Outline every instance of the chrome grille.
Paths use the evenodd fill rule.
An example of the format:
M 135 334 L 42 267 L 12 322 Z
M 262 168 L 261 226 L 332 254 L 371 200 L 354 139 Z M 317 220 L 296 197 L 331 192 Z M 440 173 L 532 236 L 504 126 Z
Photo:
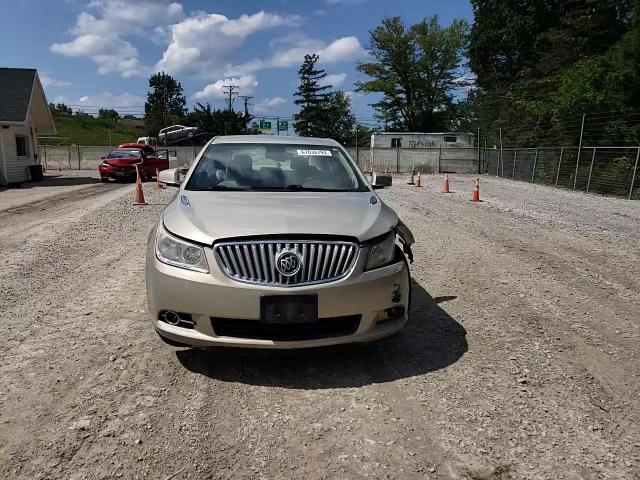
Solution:
M 314 241 L 257 240 L 251 241 L 226 242 L 215 245 L 214 249 L 218 262 L 227 276 L 240 282 L 280 286 L 293 286 L 328 282 L 337 280 L 347 275 L 351 270 L 356 260 L 359 248 L 357 243 L 337 241 Z M 277 269 L 276 262 L 282 252 L 293 252 L 299 259 L 299 270 L 290 276 L 284 275 Z

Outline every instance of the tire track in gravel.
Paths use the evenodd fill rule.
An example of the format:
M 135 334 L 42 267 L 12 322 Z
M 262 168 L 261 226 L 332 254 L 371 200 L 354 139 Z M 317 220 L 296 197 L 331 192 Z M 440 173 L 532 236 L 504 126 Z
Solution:
M 451 284 L 465 292 L 467 298 L 455 302 L 472 320 L 466 327 L 475 326 L 470 339 L 470 351 L 464 358 L 473 358 L 474 338 L 480 354 L 493 370 L 502 370 L 503 378 L 511 376 L 517 391 L 516 376 L 529 377 L 522 395 L 534 395 L 542 405 L 556 402 L 551 412 L 561 411 L 576 421 L 578 429 L 556 417 L 555 425 L 573 430 L 575 437 L 583 440 L 574 443 L 557 431 L 558 439 L 553 440 L 547 432 L 545 441 L 558 445 L 574 458 L 584 457 L 585 470 L 575 464 L 571 474 L 591 478 L 595 464 L 606 476 L 615 471 L 622 477 L 633 475 L 622 460 L 631 443 L 601 430 L 622 410 L 638 411 L 630 401 L 637 381 L 638 361 L 637 343 L 611 335 L 609 329 L 637 326 L 633 300 L 625 304 L 621 300 L 629 300 L 634 294 L 620 296 L 619 291 L 603 300 L 600 286 L 590 278 L 576 274 L 576 267 L 563 259 L 562 248 L 572 236 L 552 225 L 542 226 L 530 221 L 512 225 L 512 217 L 450 197 L 402 187 L 387 199 L 409 213 L 406 220 L 415 232 L 426 231 L 428 248 L 418 247 L 415 255 L 425 254 L 433 263 L 430 268 L 437 272 L 439 265 L 453 273 L 450 280 L 438 274 L 432 282 L 439 285 Z M 533 456 L 532 449 L 540 446 L 526 441 L 525 453 L 537 459 L 534 469 L 539 474 L 547 469 L 543 454 L 545 445 Z M 567 471 L 567 459 L 547 460 L 558 469 L 532 478 L 548 478 Z M 518 472 L 526 471 L 523 462 L 507 452 L 500 452 L 501 458 L 510 457 Z M 592 317 L 606 319 L 611 325 L 603 326 L 600 322 L 584 322 L 582 315 L 590 312 Z M 511 372 L 505 365 L 505 358 L 524 365 Z M 501 390 L 501 396 L 492 401 L 499 405 L 514 395 Z M 628 428 L 629 437 L 640 438 L 639 424 Z M 548 416 L 546 410 L 526 419 L 529 424 L 536 425 L 536 418 Z M 548 297 L 559 310 L 549 312 L 544 301 Z M 475 392 L 465 397 L 477 401 L 486 394 Z M 535 341 L 536 349 L 516 343 L 515 339 L 529 343 Z M 574 328 L 574 322 L 586 323 L 588 330 Z M 463 378 L 474 378 L 478 373 L 469 371 Z M 508 428 L 511 432 L 520 430 L 516 422 Z M 577 306 L 573 296 L 581 297 L 582 305 Z M 544 245 L 532 252 L 531 243 Z M 445 259 L 433 251 L 442 248 Z M 540 390 L 551 390 L 548 395 L 539 396 Z M 633 279 L 626 283 L 633 289 L 636 284 Z M 622 322 L 616 317 L 619 311 L 624 313 Z M 532 408 L 528 400 L 522 407 Z M 456 245 L 453 253 L 447 244 Z M 612 414 L 604 412 L 603 408 L 612 409 Z M 503 359 L 494 356 L 503 351 Z M 483 292 L 481 297 L 470 292 Z M 504 405 L 505 413 L 512 408 Z

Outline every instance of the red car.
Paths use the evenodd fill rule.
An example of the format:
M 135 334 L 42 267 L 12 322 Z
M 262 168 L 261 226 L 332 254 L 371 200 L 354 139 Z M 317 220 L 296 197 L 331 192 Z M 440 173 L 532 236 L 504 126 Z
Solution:
M 136 172 L 135 165 L 138 164 L 142 180 L 148 180 L 153 178 L 156 174 L 156 170 L 164 170 L 169 168 L 169 162 L 167 158 L 159 158 L 151 146 L 135 143 L 128 143 L 119 145 L 106 156 L 101 158 L 102 162 L 98 167 L 103 182 L 107 182 L 111 179 L 118 180 L 135 180 L 136 176 Z

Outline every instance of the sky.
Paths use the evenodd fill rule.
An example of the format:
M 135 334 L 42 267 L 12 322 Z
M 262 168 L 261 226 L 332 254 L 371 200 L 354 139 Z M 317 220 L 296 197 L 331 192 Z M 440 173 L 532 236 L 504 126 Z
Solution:
M 377 96 L 354 92 L 354 81 L 365 79 L 356 69 L 356 64 L 367 59 L 368 33 L 386 17 L 400 15 L 407 24 L 415 23 L 427 16 L 437 14 L 446 26 L 455 18 L 473 19 L 469 0 L 234 0 L 15 0 L 7 1 L 3 6 L 3 25 L 0 31 L 0 66 L 34 68 L 38 69 L 49 102 L 62 102 L 88 113 L 96 113 L 99 107 L 114 108 L 122 114 L 143 115 L 149 75 L 158 71 L 170 73 L 182 84 L 188 105 L 209 102 L 220 109 L 224 104 L 222 85 L 232 84 L 240 87 L 239 94 L 252 96 L 249 109 L 256 116 L 290 117 L 296 110 L 292 96 L 297 87 L 297 71 L 306 53 L 319 53 L 319 66 L 328 72 L 327 80 L 337 89 L 350 93 L 356 118 L 363 123 L 374 121 L 371 105 Z M 242 100 L 236 99 L 233 108 L 243 109 Z

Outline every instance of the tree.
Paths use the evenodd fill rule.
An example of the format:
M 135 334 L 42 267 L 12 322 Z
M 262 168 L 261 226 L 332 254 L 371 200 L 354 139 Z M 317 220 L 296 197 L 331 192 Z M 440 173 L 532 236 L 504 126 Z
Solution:
M 316 69 L 315 65 L 320 58 L 316 53 L 312 55 L 305 55 L 304 62 L 298 72 L 300 83 L 298 88 L 294 95 L 297 99 L 293 102 L 301 107 L 301 111 L 293 115 L 293 125 L 297 133 L 303 136 L 318 136 L 319 129 L 323 121 L 323 109 L 328 95 L 326 91 L 333 87 L 329 85 L 321 85 L 320 83 L 327 75 L 324 69 Z
M 53 115 L 73 115 L 73 113 L 72 109 L 65 104 L 64 103 L 52 104 L 54 103 L 49 103 L 49 108 Z
M 640 65 L 640 44 L 637 20 L 640 9 L 640 0 L 538 0 L 527 2 L 516 0 L 472 0 L 475 20 L 470 34 L 469 55 L 470 65 L 477 77 L 477 91 L 471 104 L 478 123 L 485 131 L 495 135 L 500 127 L 508 127 L 503 130 L 503 143 L 514 145 L 535 145 L 543 141 L 554 145 L 577 143 L 582 113 L 621 109 L 639 106 L 638 69 Z M 490 142 L 496 143 L 497 138 L 490 138 Z
M 322 104 L 322 114 L 320 123 L 316 131 L 316 135 L 322 137 L 331 138 L 344 145 L 352 143 L 354 138 L 355 118 L 351 111 L 351 99 L 343 91 L 336 91 L 328 94 L 325 100 Z
M 373 105 L 379 118 L 393 130 L 405 130 L 422 131 L 445 130 L 449 128 L 447 111 L 453 103 L 453 93 L 460 85 L 461 69 L 467 43 L 468 25 L 465 20 L 454 20 L 449 27 L 441 27 L 437 16 L 432 16 L 407 29 L 399 16 L 385 19 L 381 25 L 370 32 L 370 44 L 368 50 L 373 59 L 372 62 L 358 64 L 357 69 L 369 77 L 367 81 L 357 83 L 358 90 L 365 92 L 382 94 L 383 98 Z
M 219 110 L 213 109 L 209 102 L 205 105 L 198 103 L 193 111 L 187 114 L 187 119 L 190 125 L 196 126 L 205 132 L 215 135 L 231 135 L 244 134 L 247 130 L 247 125 L 251 122 L 252 117 L 239 112 L 226 110 Z
M 112 121 L 114 120 L 118 120 L 120 117 L 119 113 L 116 110 L 112 109 L 108 109 L 101 108 L 99 111 L 98 118 L 104 120 L 108 120 Z
M 183 89 L 180 83 L 176 81 L 173 77 L 162 72 L 151 75 L 149 79 L 149 86 L 150 90 L 147 95 L 147 100 L 145 104 L 145 124 L 150 135 L 157 135 L 158 131 L 167 126 L 180 122 L 186 114 L 186 99 L 183 94 Z

